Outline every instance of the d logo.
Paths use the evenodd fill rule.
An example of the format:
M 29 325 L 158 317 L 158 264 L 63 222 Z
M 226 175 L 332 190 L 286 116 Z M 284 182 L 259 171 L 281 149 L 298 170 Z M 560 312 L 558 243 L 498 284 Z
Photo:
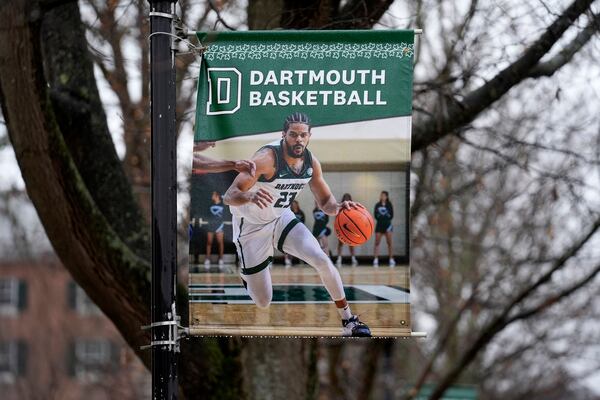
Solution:
M 207 75 L 209 91 L 206 114 L 208 115 L 231 114 L 235 113 L 240 108 L 241 96 L 241 73 L 235 68 L 215 68 L 207 68 Z

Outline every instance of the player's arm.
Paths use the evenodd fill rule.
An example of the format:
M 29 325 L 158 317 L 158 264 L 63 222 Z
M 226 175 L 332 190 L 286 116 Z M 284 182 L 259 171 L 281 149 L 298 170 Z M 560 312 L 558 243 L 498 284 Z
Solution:
M 216 160 L 200 154 L 199 153 L 209 148 L 215 147 L 216 143 L 213 141 L 199 141 L 194 143 L 193 156 L 192 173 L 215 173 L 233 170 L 240 172 L 244 171 L 254 175 L 255 171 L 255 166 L 253 162 L 249 160 L 239 160 L 235 161 L 221 160 Z
M 253 161 L 249 160 L 239 160 L 235 161 L 221 160 L 216 160 L 200 154 L 194 153 L 192 169 L 193 169 L 193 173 L 214 173 L 223 172 L 231 170 L 235 170 L 239 172 L 246 172 L 254 176 L 256 167 Z
M 320 209 L 327 214 L 334 217 L 341 209 L 356 208 L 357 203 L 350 201 L 345 201 L 341 203 L 338 203 L 331 191 L 328 185 L 324 179 L 320 162 L 313 156 L 313 161 L 312 165 L 313 169 L 313 174 L 309 184 L 311 190 Z
M 389 218 L 392 219 L 394 215 L 393 207 L 391 203 L 388 198 L 387 204 L 389 213 Z
M 217 142 L 213 141 L 195 141 L 193 147 L 193 151 L 196 152 L 201 152 L 209 148 L 215 147 Z
M 275 157 L 271 149 L 262 149 L 253 156 L 252 161 L 256 168 L 255 173 L 251 174 L 245 171 L 240 172 L 226 192 L 223 197 L 223 202 L 228 205 L 233 206 L 239 206 L 251 202 L 255 204 L 261 209 L 269 206 L 274 200 L 273 196 L 267 191 L 262 188 L 254 192 L 248 192 L 255 184 L 258 178 L 263 175 L 271 176 L 274 172 Z

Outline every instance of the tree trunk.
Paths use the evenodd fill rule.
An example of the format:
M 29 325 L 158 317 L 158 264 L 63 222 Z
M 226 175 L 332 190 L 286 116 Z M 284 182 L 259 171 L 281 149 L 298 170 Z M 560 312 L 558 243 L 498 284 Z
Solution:
M 132 193 L 130 182 L 118 167 L 120 163 L 108 127 L 102 103 L 100 99 L 93 70 L 93 64 L 88 55 L 87 42 L 80 39 L 85 38 L 85 30 L 82 25 L 76 3 L 69 6 L 54 7 L 45 12 L 40 25 L 42 52 L 45 63 L 45 73 L 50 89 L 52 105 L 62 135 L 79 172 L 98 207 L 119 236 L 123 240 L 141 257 L 150 259 L 150 242 L 148 226 L 143 219 Z M 132 116 L 125 115 L 125 129 L 134 129 L 130 126 L 137 123 Z
M 119 160 L 114 153 L 87 52 L 87 45 L 76 1 L 66 2 L 14 0 L 0 4 L 0 18 L 6 23 L 0 31 L 0 99 L 10 138 L 30 197 L 56 253 L 77 282 L 115 325 L 129 345 L 148 367 L 150 353 L 140 351 L 140 346 L 149 343 L 150 337 L 139 328 L 148 323 L 150 296 L 150 265 L 147 259 L 149 248 L 144 226 Z M 238 344 L 230 339 L 198 340 L 183 342 L 181 386 L 186 398 L 242 399 L 238 360 Z
M 275 29 L 280 27 L 281 12 L 283 5 L 283 0 L 257 0 L 253 1 L 249 1 L 247 9 L 247 18 L 248 28 L 251 30 L 262 30 Z
M 310 399 L 314 398 L 316 386 L 316 339 L 301 339 L 285 338 L 273 339 L 256 338 L 246 339 L 242 351 L 242 357 L 244 388 L 249 400 Z

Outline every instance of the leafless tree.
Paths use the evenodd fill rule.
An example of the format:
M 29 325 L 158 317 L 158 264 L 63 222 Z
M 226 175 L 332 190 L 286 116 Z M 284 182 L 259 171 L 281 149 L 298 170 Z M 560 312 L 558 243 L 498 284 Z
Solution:
M 299 6 L 287 0 L 249 1 L 246 24 L 236 17 L 244 5 L 233 1 L 181 2 L 182 14 L 190 26 L 222 29 L 255 28 L 370 28 L 374 25 L 426 28 L 417 51 L 413 142 L 414 202 L 412 211 L 414 288 L 417 324 L 435 320 L 430 341 L 412 346 L 384 341 L 344 344 L 286 340 L 258 341 L 223 339 L 197 340 L 183 343 L 181 385 L 186 397 L 261 398 L 256 390 L 267 382 L 272 398 L 316 398 L 316 372 L 321 371 L 322 388 L 334 398 L 412 397 L 425 381 L 438 382 L 431 398 L 436 400 L 455 381 L 477 382 L 486 398 L 514 397 L 540 398 L 550 390 L 584 396 L 580 386 L 558 385 L 576 374 L 561 364 L 579 355 L 594 336 L 578 339 L 581 348 L 564 350 L 560 346 L 576 328 L 589 329 L 600 261 L 591 250 L 600 222 L 593 179 L 598 167 L 598 119 L 590 110 L 597 109 L 597 96 L 584 96 L 586 86 L 572 84 L 574 72 L 588 80 L 594 78 L 590 60 L 597 56 L 598 6 L 593 0 L 575 0 L 569 3 L 468 2 L 312 1 Z M 138 328 L 146 322 L 149 296 L 148 230 L 142 216 L 147 209 L 148 165 L 147 28 L 144 1 L 81 2 L 95 17 L 82 20 L 76 1 L 16 0 L 0 5 L 0 15 L 7 24 L 0 32 L 0 97 L 11 141 L 30 197 L 55 250 L 71 274 L 114 323 L 134 350 L 149 340 Z M 113 91 L 122 120 L 123 160 L 117 156 L 97 88 L 94 64 Z M 178 111 L 184 122 L 194 100 L 191 79 L 194 57 L 180 58 Z M 132 91 L 132 72 L 141 75 L 139 92 Z M 405 366 L 407 352 L 421 368 Z M 534 368 L 540 362 L 553 368 Z M 402 375 L 395 381 L 389 371 Z M 149 355 L 138 354 L 147 364 Z M 321 359 L 327 368 L 317 368 Z

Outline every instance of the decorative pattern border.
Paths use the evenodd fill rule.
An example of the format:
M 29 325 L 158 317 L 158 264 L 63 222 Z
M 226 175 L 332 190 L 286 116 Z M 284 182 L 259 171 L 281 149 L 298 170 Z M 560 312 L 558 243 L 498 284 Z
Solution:
M 242 60 L 249 59 L 254 60 L 269 59 L 273 60 L 282 59 L 353 59 L 360 58 L 367 59 L 374 58 L 379 59 L 396 58 L 400 59 L 413 57 L 414 51 L 414 44 L 400 43 L 383 43 L 349 44 L 340 43 L 332 44 L 274 44 L 270 45 L 260 44 L 252 45 L 248 44 L 230 45 L 213 44 L 208 46 L 204 56 L 208 61 L 217 60 Z

